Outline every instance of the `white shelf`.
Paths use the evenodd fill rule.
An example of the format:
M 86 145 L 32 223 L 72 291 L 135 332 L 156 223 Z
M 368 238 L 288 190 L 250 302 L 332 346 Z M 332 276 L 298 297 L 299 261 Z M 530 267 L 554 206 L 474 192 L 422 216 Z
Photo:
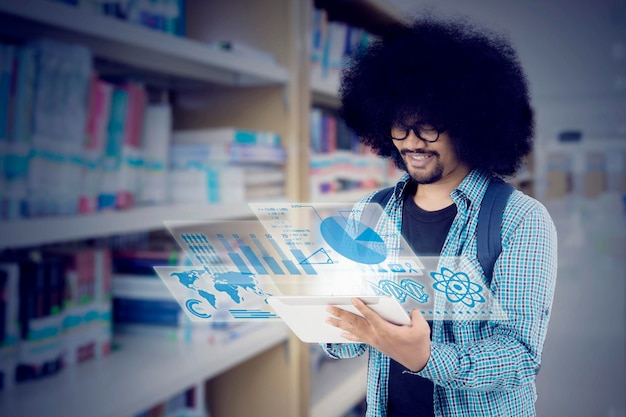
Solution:
M 215 376 L 270 348 L 288 340 L 288 329 L 280 323 L 269 323 L 240 338 L 221 346 L 211 346 L 204 344 L 181 344 L 158 342 L 148 338 L 126 337 L 120 340 L 121 349 L 105 359 L 92 361 L 63 370 L 60 374 L 38 381 L 29 382 L 0 393 L 0 416 L 75 417 L 91 417 L 132 416 L 193 385 Z
M 286 69 L 272 62 L 245 57 L 211 48 L 201 42 L 186 38 L 178 37 L 109 17 L 98 15 L 76 7 L 48 0 L 22 0 L 18 1 L 0 0 L 0 32 L 16 38 L 29 39 L 43 36 L 47 36 L 68 42 L 78 43 L 89 47 L 96 56 L 141 69 L 158 73 L 170 78 L 177 78 L 231 85 L 280 84 L 288 82 L 289 75 Z
M 44 217 L 0 222 L 0 249 L 21 247 L 106 236 L 118 234 L 164 229 L 164 221 L 175 220 L 220 220 L 253 217 L 253 213 L 245 202 L 229 205 L 172 205 L 141 207 L 124 210 L 81 215 Z
M 367 367 L 367 354 L 356 358 L 325 361 L 318 372 L 312 371 L 311 390 L 311 417 L 341 417 L 365 397 L 366 393 Z

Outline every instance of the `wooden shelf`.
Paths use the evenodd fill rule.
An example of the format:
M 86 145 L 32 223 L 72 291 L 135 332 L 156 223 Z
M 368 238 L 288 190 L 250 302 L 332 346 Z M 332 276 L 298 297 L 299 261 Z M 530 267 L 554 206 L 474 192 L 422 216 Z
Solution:
M 0 1 L 0 33 L 22 41 L 44 36 L 67 42 L 77 43 L 89 47 L 96 57 L 108 59 L 140 69 L 165 75 L 169 78 L 176 78 L 228 85 L 252 85 L 285 84 L 289 78 L 288 70 L 269 61 L 250 58 L 210 48 L 201 42 L 164 33 L 106 16 L 97 15 L 76 7 L 48 0 Z
M 264 325 L 239 338 L 222 345 L 190 344 L 170 343 L 149 338 L 131 337 L 119 338 L 120 351 L 114 351 L 109 358 L 92 361 L 63 370 L 59 374 L 48 378 L 19 385 L 0 393 L 0 415 L 6 416 L 71 417 L 102 417 L 135 415 L 155 404 L 193 385 L 215 376 L 281 343 L 287 342 L 289 336 L 288 329 L 279 322 Z

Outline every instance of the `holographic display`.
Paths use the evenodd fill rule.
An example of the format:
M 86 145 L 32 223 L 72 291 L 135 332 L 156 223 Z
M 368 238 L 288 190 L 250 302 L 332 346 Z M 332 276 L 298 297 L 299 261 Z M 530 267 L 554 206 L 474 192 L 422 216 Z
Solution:
M 426 257 L 416 255 L 396 229 L 380 226 L 390 221 L 376 203 L 367 208 L 367 212 L 355 212 L 351 204 L 319 203 L 296 204 L 292 203 L 250 203 L 251 208 L 258 220 L 242 221 L 165 222 L 168 228 L 193 265 L 184 267 L 154 267 L 190 319 L 197 321 L 213 320 L 226 321 L 279 320 L 267 303 L 268 296 L 337 295 L 361 296 L 372 295 L 390 295 L 397 299 L 407 311 L 418 309 L 427 319 L 466 320 L 506 319 L 506 315 L 490 292 L 477 261 L 456 257 Z

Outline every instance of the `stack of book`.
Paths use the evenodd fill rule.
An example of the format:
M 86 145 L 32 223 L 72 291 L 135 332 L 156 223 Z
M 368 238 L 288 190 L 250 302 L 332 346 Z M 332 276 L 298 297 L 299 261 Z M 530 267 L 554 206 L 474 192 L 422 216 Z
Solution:
M 338 150 L 350 151 L 356 154 L 364 153 L 368 150 L 360 143 L 358 136 L 351 131 L 346 125 L 344 120 L 333 113 L 317 107 L 312 107 L 310 111 L 310 144 L 311 150 L 315 153 L 332 153 Z
M 169 180 L 172 202 L 183 203 L 218 203 L 239 202 L 267 198 L 279 198 L 285 196 L 285 176 L 283 164 L 286 160 L 286 151 L 280 144 L 280 137 L 274 132 L 250 131 L 231 128 L 216 128 L 173 132 L 173 144 L 170 149 L 170 163 Z
M 89 50 L 83 47 L 42 39 L 19 46 L 6 44 L 0 46 L 0 60 L 2 69 L 0 95 L 0 140 L 3 144 L 0 150 L 3 161 L 3 174 L 6 190 L 3 196 L 3 218 L 10 218 L 75 212 L 81 161 L 81 151 L 85 132 L 86 106 L 92 69 L 92 58 Z
M 186 0 L 136 0 L 132 1 L 124 0 L 56 0 L 56 1 L 80 7 L 98 14 L 109 16 L 176 36 L 185 36 L 185 22 Z
M 390 162 L 371 154 L 356 154 L 345 151 L 337 151 L 329 154 L 315 154 L 311 156 L 310 165 L 310 187 L 312 199 L 337 192 L 357 190 L 373 190 L 387 185 L 390 181 Z
M 66 306 L 63 327 L 66 350 L 66 364 L 71 365 L 80 363 L 87 360 L 103 358 L 109 355 L 111 351 L 112 329 L 111 268 L 111 252 L 107 249 L 84 248 L 60 251 L 66 258 Z
M 178 266 L 191 265 L 185 254 L 172 248 L 151 248 L 140 250 L 122 250 L 113 252 L 113 272 L 112 287 L 114 332 L 118 334 L 148 337 L 167 342 L 185 344 L 195 342 L 211 345 L 223 343 L 238 337 L 245 331 L 254 330 L 259 324 L 252 323 L 193 322 L 187 317 L 178 303 L 167 287 L 154 271 L 153 266 Z
M 112 262 L 114 276 L 112 287 L 113 309 L 113 318 L 115 331 L 119 331 L 126 324 L 139 324 L 171 326 L 177 327 L 182 319 L 182 312 L 179 305 L 162 282 L 156 275 L 153 266 L 174 266 L 179 264 L 180 260 L 184 260 L 184 255 L 178 251 L 166 249 L 144 249 L 142 250 L 124 250 L 114 251 Z
M 370 149 L 361 144 L 358 137 L 350 130 L 342 119 L 332 112 L 314 106 L 310 111 L 310 133 L 312 154 L 310 160 L 310 182 L 311 198 L 319 197 L 336 192 L 356 190 L 370 190 L 382 187 L 398 178 L 399 174 L 391 162 L 380 158 L 373 154 Z
M 101 210 L 124 209 L 139 204 L 158 204 L 166 201 L 166 175 L 171 129 L 171 109 L 167 103 L 149 104 L 147 89 L 142 83 L 120 80 L 105 80 L 93 71 L 91 53 L 87 48 L 46 39 L 42 39 L 21 45 L 0 44 L 0 186 L 0 220 L 64 214 L 89 213 Z
M 11 387 L 15 381 L 14 378 L 14 373 L 17 356 L 18 343 L 21 337 L 19 325 L 19 265 L 15 263 L 11 263 L 0 261 L 0 372 L 0 391 Z
M 339 21 L 329 21 L 327 10 L 315 8 L 312 13 L 312 33 L 310 37 L 311 43 L 310 47 L 311 79 L 314 84 L 338 84 L 339 76 L 347 61 L 352 54 L 357 54 L 376 38 L 375 36 L 361 28 L 355 27 Z
M 9 387 L 16 383 L 37 379 L 58 373 L 66 366 L 106 356 L 110 353 L 111 339 L 110 265 L 109 251 L 105 249 L 82 249 L 62 250 L 51 251 L 20 251 L 0 259 L 0 293 L 4 295 L 0 300 L 2 342 L 0 346 L 2 386 Z

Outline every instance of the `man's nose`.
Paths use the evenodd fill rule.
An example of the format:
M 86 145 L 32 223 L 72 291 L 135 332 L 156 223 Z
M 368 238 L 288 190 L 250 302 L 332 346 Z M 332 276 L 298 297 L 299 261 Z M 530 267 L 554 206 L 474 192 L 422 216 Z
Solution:
M 427 142 L 418 137 L 414 130 L 410 128 L 409 133 L 409 134 L 405 140 L 404 140 L 406 144 L 406 147 L 410 149 L 419 149 L 423 148 L 427 146 Z

